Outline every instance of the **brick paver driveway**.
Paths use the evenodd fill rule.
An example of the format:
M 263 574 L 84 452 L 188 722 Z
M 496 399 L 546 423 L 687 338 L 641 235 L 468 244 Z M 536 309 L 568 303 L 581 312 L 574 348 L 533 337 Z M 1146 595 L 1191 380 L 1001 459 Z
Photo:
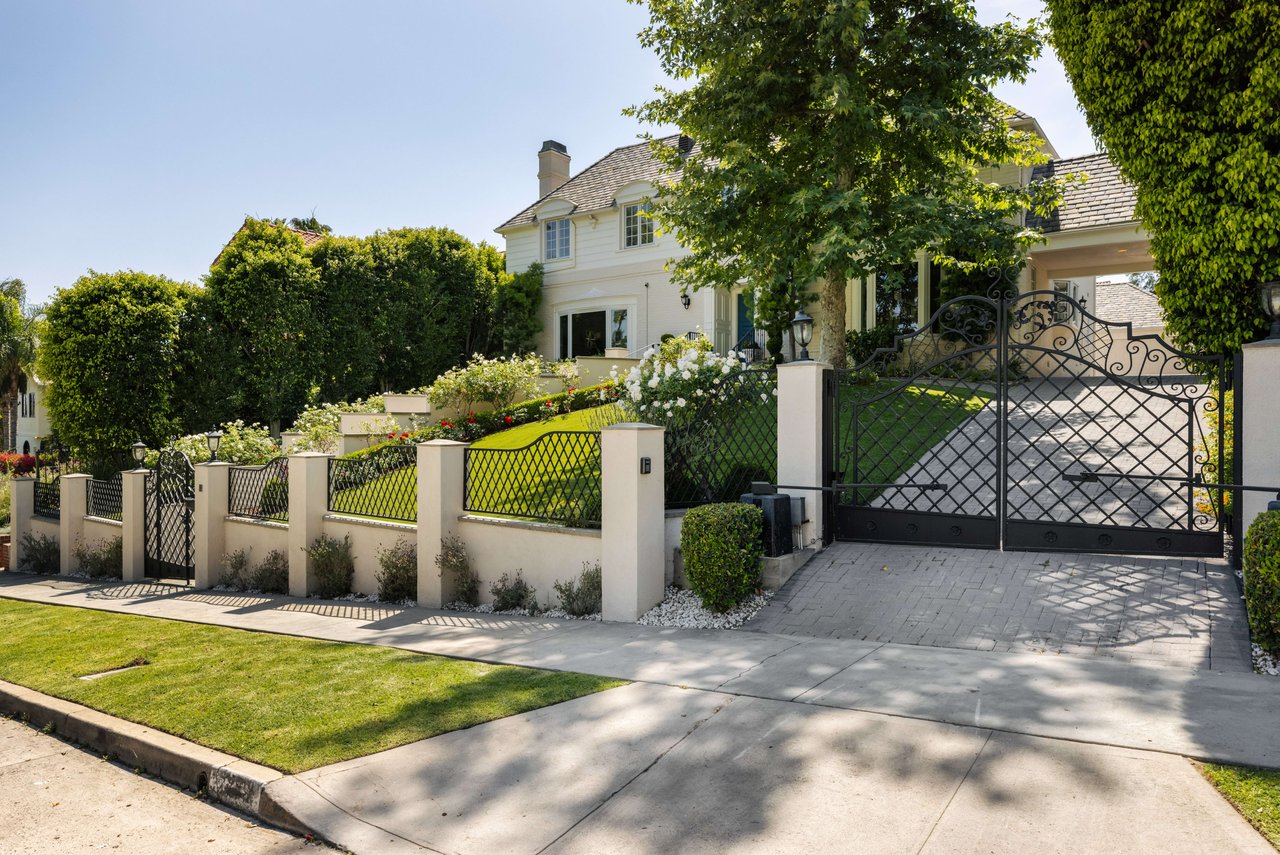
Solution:
M 847 638 L 994 651 L 1040 651 L 1236 671 L 1250 671 L 1246 618 L 1234 573 L 1224 561 L 949 549 L 930 547 L 837 543 L 817 556 L 788 582 L 745 629 L 817 637 Z

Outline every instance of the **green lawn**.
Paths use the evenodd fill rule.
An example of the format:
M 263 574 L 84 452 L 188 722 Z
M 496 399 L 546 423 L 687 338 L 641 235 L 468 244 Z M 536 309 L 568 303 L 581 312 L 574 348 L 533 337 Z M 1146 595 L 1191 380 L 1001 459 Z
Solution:
M 338 513 L 344 513 L 397 522 L 417 522 L 417 466 L 409 466 L 391 472 L 357 487 L 339 491 L 333 496 L 331 510 Z
M 1205 764 L 1200 767 L 1207 778 L 1237 810 L 1275 846 L 1280 849 L 1280 771 L 1258 769 L 1246 767 Z
M 526 424 L 483 437 L 472 444 L 472 448 L 502 448 L 511 449 L 524 447 L 549 431 L 591 431 L 599 429 L 597 422 L 599 408 L 591 408 L 553 417 L 545 420 Z
M 835 416 L 838 421 L 838 446 L 836 463 L 839 480 L 846 483 L 893 483 L 947 435 L 989 405 L 993 393 L 961 384 L 952 387 L 937 385 L 908 385 L 900 389 L 891 381 L 882 381 L 866 386 L 851 385 L 842 390 L 841 404 Z M 856 469 L 853 454 L 846 452 L 853 427 L 854 409 L 846 403 L 851 399 L 867 402 L 858 406 L 858 458 Z M 868 489 L 859 492 L 859 504 L 872 501 L 881 490 Z
M 292 773 L 367 754 L 622 685 L 620 680 L 456 660 L 363 645 L 335 643 L 80 609 L 0 600 L 0 624 L 6 628 L 0 649 L 0 678 Z M 125 665 L 141 657 L 151 664 L 89 681 L 78 678 Z

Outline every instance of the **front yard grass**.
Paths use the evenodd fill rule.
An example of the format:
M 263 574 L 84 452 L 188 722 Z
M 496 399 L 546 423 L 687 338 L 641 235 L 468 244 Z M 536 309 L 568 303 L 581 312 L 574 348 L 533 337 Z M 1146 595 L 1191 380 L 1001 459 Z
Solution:
M 0 678 L 290 773 L 341 761 L 623 685 L 623 680 L 457 660 L 364 645 L 329 642 L 65 607 L 0 600 L 0 622 L 6 633 L 0 648 Z M 150 664 L 91 680 L 80 677 L 124 666 L 141 658 Z
M 1201 768 L 1204 775 L 1235 808 L 1276 847 L 1280 849 L 1280 771 L 1234 766 L 1211 764 L 1203 764 Z

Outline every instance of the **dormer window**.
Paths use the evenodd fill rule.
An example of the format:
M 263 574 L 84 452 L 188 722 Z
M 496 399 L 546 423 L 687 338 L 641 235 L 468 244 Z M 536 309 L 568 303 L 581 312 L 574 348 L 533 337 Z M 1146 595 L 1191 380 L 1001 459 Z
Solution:
M 545 221 L 544 229 L 545 260 L 568 258 L 571 254 L 570 233 L 570 221 L 566 218 Z
M 624 247 L 628 248 L 637 246 L 653 244 L 654 240 L 654 226 L 653 219 L 648 215 L 651 208 L 648 202 L 640 204 L 627 205 L 624 209 Z

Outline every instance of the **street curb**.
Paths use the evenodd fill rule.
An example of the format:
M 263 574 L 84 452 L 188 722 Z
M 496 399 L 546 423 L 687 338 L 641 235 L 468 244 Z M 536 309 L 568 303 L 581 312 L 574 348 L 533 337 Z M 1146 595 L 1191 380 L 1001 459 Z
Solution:
M 46 695 L 18 685 L 0 681 L 0 713 L 17 717 L 70 741 L 81 744 L 102 755 L 112 756 L 131 768 L 144 770 L 154 776 L 194 792 L 204 791 L 209 798 L 275 826 L 300 834 L 312 832 L 291 813 L 265 794 L 267 786 L 288 776 L 276 770 L 196 744 L 164 732 L 105 714 L 85 706 Z

